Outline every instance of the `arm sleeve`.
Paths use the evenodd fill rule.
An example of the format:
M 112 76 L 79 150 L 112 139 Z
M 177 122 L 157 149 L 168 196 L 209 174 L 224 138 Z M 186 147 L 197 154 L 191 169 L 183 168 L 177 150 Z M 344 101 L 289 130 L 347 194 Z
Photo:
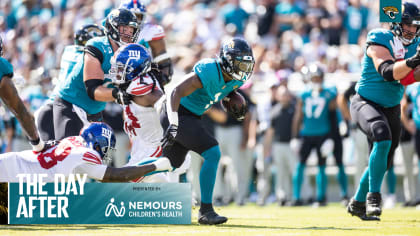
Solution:
M 356 83 L 352 83 L 348 89 L 344 92 L 344 97 L 347 102 L 349 101 L 351 96 L 355 94 L 356 94 L 355 87 Z
M 90 178 L 101 181 L 103 178 L 105 174 L 107 167 L 108 166 L 95 164 L 83 163 L 75 168 L 75 173 L 82 174 L 87 174 L 89 178 Z

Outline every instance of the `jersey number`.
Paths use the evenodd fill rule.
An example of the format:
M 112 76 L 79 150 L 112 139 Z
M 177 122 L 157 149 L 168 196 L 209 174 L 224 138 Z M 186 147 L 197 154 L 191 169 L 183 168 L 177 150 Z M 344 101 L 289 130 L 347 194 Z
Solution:
M 124 123 L 124 127 L 127 133 L 131 134 L 135 136 L 136 136 L 135 128 L 139 128 L 141 127 L 139 123 L 138 124 L 138 120 L 133 114 L 129 106 L 126 106 L 125 112 L 129 120 L 128 122 L 126 118 L 126 120 Z
M 312 98 L 306 98 L 305 101 L 305 113 L 306 117 L 311 118 L 319 118 L 326 104 L 326 102 L 325 98 L 319 97 L 313 98 L 315 97 L 310 97 Z
M 210 101 L 210 103 L 205 106 L 205 109 L 207 109 L 213 104 L 218 101 L 220 96 L 222 93 L 220 92 L 218 93 L 216 93 L 215 96 L 214 101 Z
M 37 158 L 42 168 L 47 169 L 49 169 L 56 165 L 58 161 L 62 161 L 70 154 L 71 150 L 71 146 L 59 146 L 55 149 L 52 151 L 48 153 L 40 153 Z

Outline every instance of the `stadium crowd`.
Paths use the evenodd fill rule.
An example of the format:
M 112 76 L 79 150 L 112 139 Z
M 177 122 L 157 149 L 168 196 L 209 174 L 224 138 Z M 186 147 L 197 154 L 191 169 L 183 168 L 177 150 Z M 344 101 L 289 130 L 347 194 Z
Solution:
M 189 71 L 200 58 L 217 56 L 223 39 L 235 36 L 243 37 L 252 45 L 256 63 L 251 79 L 240 90 L 249 102 L 249 113 L 242 123 L 225 114 L 210 111 L 204 116 L 209 129 L 220 143 L 222 158 L 219 165 L 214 196 L 216 203 L 223 205 L 234 201 L 240 206 L 249 201 L 256 201 L 260 206 L 276 200 L 280 205 L 298 205 L 315 202 L 317 206 L 325 204 L 328 199 L 347 201 L 352 194 L 348 188 L 346 173 L 355 177 L 354 182 L 356 187 L 363 170 L 367 166 L 368 150 L 366 139 L 356 128 L 345 108 L 351 94 L 351 88 L 359 78 L 367 31 L 382 26 L 379 22 L 379 1 L 357 0 L 152 0 L 143 0 L 147 7 L 147 20 L 164 27 L 166 46 L 174 65 L 173 84 Z M 14 67 L 14 81 L 27 105 L 33 114 L 49 97 L 58 79 L 61 57 L 64 47 L 73 43 L 73 33 L 84 24 L 95 23 L 99 25 L 111 10 L 119 6 L 120 0 L 17 0 L 19 1 L 0 1 L 0 36 L 3 40 L 4 56 Z M 336 176 L 341 193 L 330 191 L 315 197 L 311 186 L 315 168 L 306 168 L 304 179 L 298 180 L 299 159 L 292 133 L 292 119 L 295 112 L 296 97 L 311 80 L 308 71 L 313 64 L 320 66 L 326 84 L 335 88 L 334 96 L 340 108 L 336 127 L 339 138 L 331 136 L 334 144 L 323 148 L 322 156 L 327 157 L 327 170 L 323 177 Z M 1 152 L 17 151 L 31 149 L 15 118 L 2 105 L 0 109 L 1 129 Z M 414 144 L 407 131 L 402 141 L 404 161 L 397 159 L 404 172 L 404 201 L 407 206 L 416 206 L 415 173 L 419 171 L 414 157 Z M 118 104 L 108 103 L 105 112 L 105 120 L 113 127 L 117 137 L 117 153 L 114 158 L 114 165 L 118 167 L 126 163 L 130 150 L 130 143 L 123 130 L 122 108 Z M 186 178 L 193 183 L 195 199 L 199 201 L 199 186 L 197 178 L 201 163 L 199 158 L 191 158 L 191 169 Z M 396 204 L 396 174 L 391 168 L 387 177 L 389 197 L 389 208 Z M 315 167 L 317 162 L 311 155 L 306 166 Z M 337 160 L 340 144 L 342 165 L 334 161 L 333 155 Z M 296 195 L 299 181 L 302 186 L 302 196 Z M 317 185 L 321 183 L 323 176 L 318 174 L 316 178 Z

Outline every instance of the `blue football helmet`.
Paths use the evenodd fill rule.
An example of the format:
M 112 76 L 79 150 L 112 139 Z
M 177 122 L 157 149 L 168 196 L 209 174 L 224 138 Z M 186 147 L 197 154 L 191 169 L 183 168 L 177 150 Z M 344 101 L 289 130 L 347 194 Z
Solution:
M 143 75 L 151 70 L 151 64 L 152 60 L 150 55 L 146 48 L 138 44 L 128 44 L 119 48 L 115 55 L 111 60 L 111 73 L 114 79 L 114 83 L 119 84 L 124 84 L 131 81 L 140 76 Z
M 104 161 L 109 161 L 112 156 L 111 152 L 115 150 L 116 138 L 114 134 L 113 130 L 110 126 L 105 123 L 101 122 L 94 122 L 89 125 L 83 128 L 80 133 L 80 136 L 83 137 L 86 142 L 88 147 L 98 152 Z
M 146 18 L 146 12 L 147 14 L 146 6 L 139 0 L 123 0 L 120 5 L 119 8 L 122 8 L 127 9 L 134 13 L 136 16 L 139 24 L 141 29 L 145 22 Z

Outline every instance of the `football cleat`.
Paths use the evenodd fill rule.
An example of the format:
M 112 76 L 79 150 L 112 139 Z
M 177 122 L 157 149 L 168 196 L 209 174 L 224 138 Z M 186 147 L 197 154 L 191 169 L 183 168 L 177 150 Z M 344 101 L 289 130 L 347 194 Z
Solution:
M 382 202 L 381 194 L 379 193 L 374 193 L 370 192 L 367 194 L 366 209 L 366 215 L 371 216 L 380 216 L 382 212 L 381 207 L 381 200 Z
M 379 217 L 373 216 L 367 216 L 366 213 L 366 207 L 364 202 L 360 202 L 352 198 L 347 206 L 347 210 L 352 216 L 356 216 L 365 221 L 378 221 L 380 220 Z
M 210 211 L 205 213 L 201 213 L 201 211 L 199 211 L 198 219 L 198 223 L 201 224 L 210 225 L 221 224 L 227 222 L 228 219 L 226 217 L 218 215 L 215 211 Z
M 291 201 L 290 206 L 303 206 L 304 204 L 302 200 L 292 200 L 292 203 Z

